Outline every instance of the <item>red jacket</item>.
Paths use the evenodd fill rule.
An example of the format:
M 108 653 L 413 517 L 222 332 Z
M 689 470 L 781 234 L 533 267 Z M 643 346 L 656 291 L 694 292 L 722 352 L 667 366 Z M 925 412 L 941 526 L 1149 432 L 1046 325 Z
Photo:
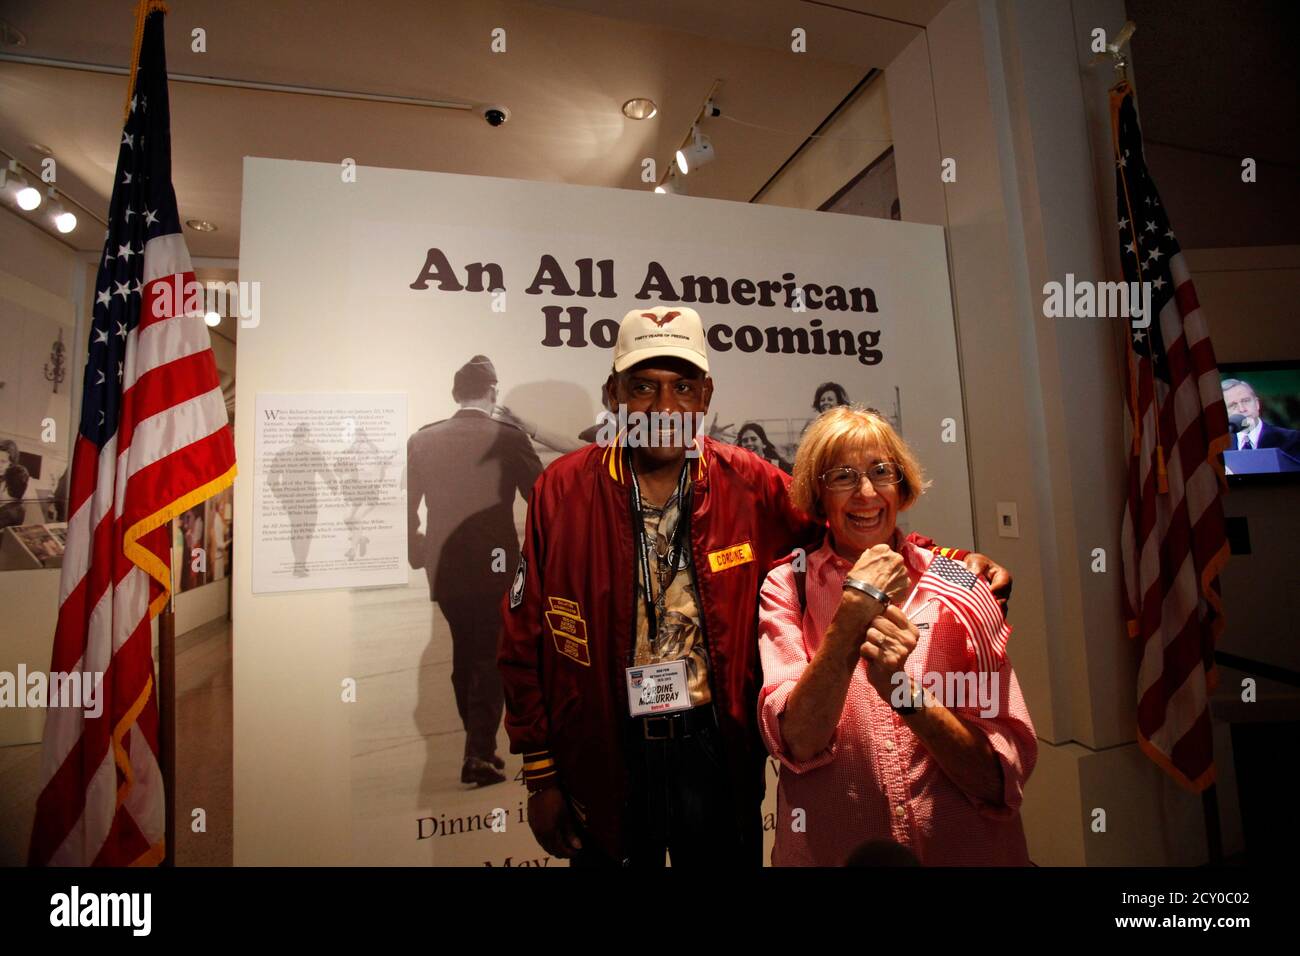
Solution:
M 629 476 L 618 450 L 592 445 L 559 458 L 543 472 L 532 489 L 521 561 L 512 589 L 503 602 L 498 662 L 502 673 L 506 707 L 505 724 L 514 753 L 523 753 L 526 778 L 538 781 L 555 774 L 590 837 L 615 859 L 622 859 L 624 810 L 628 790 L 622 740 L 628 716 L 624 671 L 632 662 L 635 622 L 636 566 Z M 824 527 L 793 507 L 787 493 L 790 477 L 747 450 L 701 437 L 703 453 L 691 463 L 694 489 L 690 530 L 696 591 L 709 661 L 709 677 L 738 815 L 758 814 L 763 793 L 765 752 L 757 724 L 757 693 L 761 680 L 757 636 L 757 594 L 768 570 L 796 547 L 816 548 Z

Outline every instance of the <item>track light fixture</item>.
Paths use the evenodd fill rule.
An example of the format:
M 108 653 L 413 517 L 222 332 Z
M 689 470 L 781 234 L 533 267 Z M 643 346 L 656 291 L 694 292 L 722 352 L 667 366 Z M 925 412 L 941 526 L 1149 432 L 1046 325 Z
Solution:
M 57 231 L 65 235 L 75 230 L 77 223 L 77 216 L 67 209 L 59 199 L 55 187 L 50 187 L 47 192 L 51 205 L 50 214 Z
M 715 155 L 711 140 L 695 126 L 692 130 L 690 142 L 676 152 L 676 164 L 679 171 L 685 175 L 713 160 Z
M 15 200 L 20 208 L 26 211 L 32 211 L 41 205 L 42 198 L 39 191 L 30 185 L 17 160 L 11 159 L 5 172 L 5 185 L 14 187 L 15 193 Z

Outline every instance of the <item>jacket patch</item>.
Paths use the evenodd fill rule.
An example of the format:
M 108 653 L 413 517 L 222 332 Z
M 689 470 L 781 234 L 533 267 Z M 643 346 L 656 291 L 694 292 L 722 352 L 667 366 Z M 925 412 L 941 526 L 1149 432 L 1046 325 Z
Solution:
M 510 598 L 509 605 L 512 610 L 516 609 L 522 604 L 526 577 L 526 559 L 521 555 L 517 571 L 510 592 Z
M 551 631 L 557 653 L 586 666 L 591 664 L 585 621 L 581 617 L 580 606 L 576 601 L 555 597 L 548 597 L 550 608 L 544 615 Z
M 715 573 L 754 561 L 754 552 L 750 542 L 746 542 L 731 547 L 711 552 L 707 555 L 711 571 Z

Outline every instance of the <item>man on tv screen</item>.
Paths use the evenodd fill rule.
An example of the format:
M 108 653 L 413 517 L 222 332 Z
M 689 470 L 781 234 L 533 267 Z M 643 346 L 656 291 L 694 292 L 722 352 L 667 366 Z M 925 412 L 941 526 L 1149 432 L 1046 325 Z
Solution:
M 1253 387 L 1246 381 L 1234 378 L 1222 380 L 1222 389 L 1233 435 L 1234 449 L 1244 451 L 1262 448 L 1276 448 L 1293 457 L 1300 457 L 1300 431 L 1280 427 L 1264 421 L 1261 417 L 1261 403 Z

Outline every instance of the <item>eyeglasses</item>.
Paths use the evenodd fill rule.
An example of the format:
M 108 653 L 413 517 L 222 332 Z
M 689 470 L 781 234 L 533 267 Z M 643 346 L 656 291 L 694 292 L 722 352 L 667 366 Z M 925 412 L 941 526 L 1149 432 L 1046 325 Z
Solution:
M 840 492 L 856 490 L 864 477 L 869 479 L 874 488 L 878 489 L 901 483 L 903 476 L 901 470 L 894 462 L 875 462 L 864 472 L 851 467 L 843 466 L 831 469 L 820 475 L 820 480 L 828 490 Z

